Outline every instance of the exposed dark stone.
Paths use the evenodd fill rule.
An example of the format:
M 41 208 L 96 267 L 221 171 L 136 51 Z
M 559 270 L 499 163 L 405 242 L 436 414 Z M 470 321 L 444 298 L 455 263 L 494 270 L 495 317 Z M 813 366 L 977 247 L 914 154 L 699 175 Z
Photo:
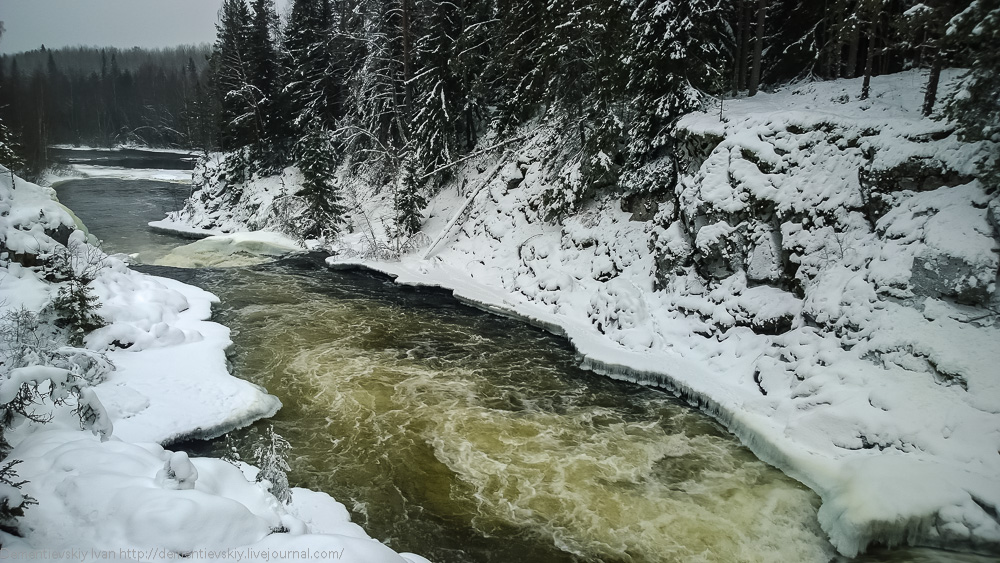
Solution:
M 11 261 L 25 267 L 34 267 L 40 264 L 38 257 L 38 255 L 30 253 L 13 253 L 11 256 Z
M 910 282 L 910 286 L 914 294 L 921 296 L 954 298 L 959 303 L 971 305 L 981 305 L 987 303 L 992 295 L 989 289 L 990 284 L 995 278 L 996 272 L 984 273 L 960 258 L 941 254 L 928 255 L 923 254 L 914 257 Z
M 917 191 L 929 191 L 944 187 L 954 187 L 971 182 L 974 178 L 959 173 L 938 160 L 930 158 L 912 157 L 897 165 L 887 168 L 879 168 L 869 165 L 859 169 L 859 181 L 865 212 L 872 226 L 894 205 L 890 194 L 904 190 Z
M 685 130 L 679 130 L 677 134 L 677 160 L 679 167 L 684 173 L 689 174 L 696 172 L 717 146 L 723 141 L 724 137 L 710 133 L 695 135 Z
M 794 316 L 790 314 L 786 315 L 780 315 L 775 317 L 765 318 L 757 317 L 753 318 L 749 327 L 755 334 L 766 335 L 777 335 L 785 333 L 791 330 L 794 322 Z
M 68 244 L 70 235 L 74 232 L 74 228 L 64 225 L 60 225 L 58 228 L 46 230 L 44 233 L 61 245 L 65 246 Z
M 500 176 L 505 185 L 505 190 L 509 191 L 518 187 L 524 179 L 524 173 L 518 165 L 514 163 L 509 163 L 504 166 L 500 173 Z
M 745 237 L 743 228 L 735 228 L 729 234 L 714 241 L 707 247 L 699 248 L 694 256 L 694 260 L 697 271 L 706 279 L 722 280 L 745 268 L 744 259 Z
M 669 200 L 670 195 L 665 193 L 645 193 L 626 196 L 621 202 L 621 207 L 623 211 L 631 213 L 630 221 L 649 221 L 655 218 L 661 207 L 661 202 L 667 203 L 677 209 L 673 201 Z M 667 221 L 672 221 L 674 217 L 669 217 Z
M 994 236 L 1000 240 L 1000 199 L 994 199 L 989 204 L 987 210 L 987 216 L 990 223 L 994 230 Z

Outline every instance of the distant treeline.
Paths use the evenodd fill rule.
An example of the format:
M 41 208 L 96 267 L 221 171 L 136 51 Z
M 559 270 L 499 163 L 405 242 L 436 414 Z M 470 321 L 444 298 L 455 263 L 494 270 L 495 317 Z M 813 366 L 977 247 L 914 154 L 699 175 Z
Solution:
M 47 147 L 53 144 L 78 144 L 98 146 L 132 143 L 153 146 L 190 148 L 210 145 L 214 129 L 208 70 L 211 50 L 210 46 L 188 46 L 165 49 L 127 49 L 83 47 L 47 49 L 43 46 L 38 50 L 0 57 L 0 120 L 11 130 L 24 173 L 30 176 L 38 173 L 48 164 Z

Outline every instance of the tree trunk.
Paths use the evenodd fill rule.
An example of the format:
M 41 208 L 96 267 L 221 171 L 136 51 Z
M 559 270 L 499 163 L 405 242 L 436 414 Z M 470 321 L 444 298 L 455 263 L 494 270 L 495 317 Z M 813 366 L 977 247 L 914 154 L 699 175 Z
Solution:
M 750 8 L 748 0 L 740 0 L 740 24 L 742 31 L 739 50 L 740 56 L 738 63 L 738 89 L 742 91 L 747 89 L 747 80 L 748 70 L 747 66 L 749 47 L 749 38 L 750 34 L 749 30 L 750 12 Z
M 761 63 L 765 25 L 765 17 L 767 4 L 767 0 L 758 0 L 756 34 L 754 47 L 753 58 L 749 88 L 749 95 L 754 96 L 757 92 L 759 87 L 761 71 Z
M 743 16 L 745 0 L 737 0 L 737 25 L 734 48 L 733 71 L 732 81 L 733 97 L 737 96 L 740 88 L 741 66 L 741 62 L 745 57 L 745 53 L 743 49 L 744 34 L 746 33 Z
M 945 56 L 945 52 L 942 44 L 945 40 L 945 24 L 950 20 L 952 12 L 952 3 L 948 0 L 940 0 L 932 5 L 935 9 L 935 29 L 929 30 L 928 35 L 933 35 L 933 41 L 925 41 L 929 49 L 928 55 L 932 60 L 922 108 L 922 113 L 925 117 L 929 117 L 933 111 L 936 100 L 940 78 Z
M 826 29 L 826 51 L 823 57 L 824 63 L 822 71 L 824 78 L 835 78 L 841 75 L 842 40 L 841 39 L 842 23 L 844 19 L 844 9 L 843 0 L 832 0 L 825 11 Z
M 933 61 L 925 91 L 925 95 L 923 103 L 922 113 L 925 117 L 929 117 L 933 111 L 936 100 L 937 93 L 942 67 L 942 57 L 940 53 L 935 53 Z
M 872 13 L 867 16 L 872 20 L 868 22 L 868 49 L 865 55 L 865 77 L 864 81 L 861 85 L 861 99 L 866 101 L 871 93 L 872 77 L 872 69 L 875 65 L 875 36 L 878 31 L 878 23 L 882 16 L 882 0 L 876 0 L 872 6 Z
M 844 70 L 844 77 L 849 79 L 856 77 L 857 64 L 860 38 L 860 30 L 859 25 L 856 21 L 852 23 L 852 28 L 850 32 L 850 41 L 848 47 L 848 53 L 846 66 Z
M 410 4 L 409 0 L 401 0 L 401 26 L 403 57 L 404 100 L 404 110 L 407 116 L 411 114 L 411 86 L 410 82 L 411 74 L 411 54 L 410 19 Z

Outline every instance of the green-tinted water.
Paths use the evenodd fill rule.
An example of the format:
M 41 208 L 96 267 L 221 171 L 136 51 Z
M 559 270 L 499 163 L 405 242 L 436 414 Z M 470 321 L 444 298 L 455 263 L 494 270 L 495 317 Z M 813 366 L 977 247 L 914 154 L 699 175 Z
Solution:
M 814 519 L 818 500 L 812 493 L 756 459 L 710 419 L 657 391 L 617 382 L 577 369 L 573 354 L 561 340 L 513 321 L 493 317 L 455 304 L 435 294 L 404 293 L 371 277 L 315 272 L 307 277 L 289 275 L 276 268 L 214 273 L 201 281 L 223 298 L 218 320 L 236 329 L 235 371 L 279 396 L 286 406 L 273 421 L 278 432 L 293 443 L 291 482 L 326 491 L 349 506 L 369 533 L 398 549 L 417 552 L 439 561 L 557 561 L 579 559 L 612 561 L 825 561 L 831 554 Z

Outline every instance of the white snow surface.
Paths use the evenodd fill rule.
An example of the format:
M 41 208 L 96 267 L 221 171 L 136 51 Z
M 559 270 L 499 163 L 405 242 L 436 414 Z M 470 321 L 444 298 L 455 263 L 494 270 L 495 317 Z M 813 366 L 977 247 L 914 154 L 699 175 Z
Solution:
M 187 149 L 150 147 L 134 144 L 120 144 L 113 147 L 101 147 L 79 146 L 67 144 L 52 145 L 52 148 L 63 150 L 90 152 L 120 152 L 124 150 L 132 150 L 151 153 L 159 153 L 178 154 L 192 156 L 198 156 L 204 153 L 202 151 Z
M 326 494 L 294 488 L 292 503 L 283 506 L 268 490 L 268 482 L 257 482 L 238 467 L 219 459 L 193 458 L 159 445 L 191 438 L 210 438 L 276 413 L 281 403 L 262 389 L 228 374 L 224 350 L 231 344 L 228 328 L 209 321 L 214 295 L 176 281 L 137 273 L 115 258 L 99 255 L 102 266 L 91 286 L 101 303 L 99 312 L 109 324 L 84 337 L 90 354 L 104 352 L 115 368 L 90 387 L 82 381 L 81 397 L 107 417 L 110 436 L 81 431 L 71 411 L 75 402 L 60 406 L 45 403 L 37 408 L 53 414 L 50 423 L 25 422 L 5 435 L 14 448 L 7 459 L 23 461 L 16 467 L 17 479 L 27 481 L 19 492 L 37 499 L 20 520 L 21 538 L 0 531 L 5 558 L 52 558 L 76 550 L 96 559 L 101 551 L 122 561 L 162 561 L 178 559 L 258 561 L 336 559 L 361 562 L 426 563 L 420 556 L 395 553 L 351 522 L 346 509 Z M 41 312 L 51 301 L 59 286 L 44 279 L 36 268 L 21 266 L 27 255 L 44 255 L 60 247 L 51 236 L 60 227 L 74 228 L 77 220 L 53 199 L 54 191 L 23 181 L 0 168 L 0 237 L 7 249 L 0 266 L 0 313 L 21 307 Z M 9 400 L 21 383 L 49 380 L 59 388 L 82 373 L 57 367 L 32 366 L 0 371 L 0 400 Z M 289 249 L 288 240 L 274 236 L 233 238 Z M 86 245 L 83 232 L 75 231 L 69 240 Z
M 70 180 L 96 178 L 140 179 L 179 183 L 190 183 L 192 178 L 192 172 L 188 170 L 148 169 L 142 169 L 84 164 L 69 164 L 57 170 L 47 172 L 44 178 L 44 183 L 50 185 Z

